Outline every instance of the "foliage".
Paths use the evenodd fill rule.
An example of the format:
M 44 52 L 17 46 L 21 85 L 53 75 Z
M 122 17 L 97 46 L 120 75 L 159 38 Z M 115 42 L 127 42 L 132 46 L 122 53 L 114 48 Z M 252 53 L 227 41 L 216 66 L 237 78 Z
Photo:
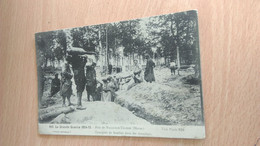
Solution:
M 197 14 L 193 11 L 189 11 L 184 13 L 180 13 L 158 16 L 147 18 L 128 21 L 122 21 L 122 22 L 82 27 L 65 30 L 60 30 L 36 34 L 37 55 L 40 59 L 41 65 L 46 65 L 48 61 L 54 62 L 55 60 L 59 61 L 63 60 L 66 55 L 66 50 L 70 47 L 80 47 L 87 51 L 95 51 L 98 58 L 98 54 L 102 54 L 103 56 L 107 56 L 107 63 L 108 59 L 124 57 L 129 57 L 134 59 L 136 54 L 139 56 L 143 56 L 147 54 L 156 58 L 157 59 L 164 58 L 165 62 L 175 60 L 179 58 L 189 64 L 193 63 L 198 54 L 198 45 L 197 38 L 198 34 L 197 29 Z M 123 52 L 120 52 L 119 48 L 123 48 Z
M 182 58 L 187 59 L 195 59 L 195 56 L 187 56 L 191 54 L 190 53 L 186 53 L 195 48 L 196 41 L 197 33 L 196 29 L 197 25 L 197 18 L 195 14 L 194 16 L 194 11 L 189 11 L 189 12 L 173 14 L 165 15 L 161 16 L 153 17 L 149 19 L 149 23 L 147 23 L 148 32 L 151 37 L 150 39 L 153 43 L 152 44 L 153 46 L 158 48 L 156 54 L 157 52 L 158 56 L 162 56 L 171 60 L 175 60 L 177 58 L 176 53 L 177 55 L 177 46 L 180 50 L 180 54 Z

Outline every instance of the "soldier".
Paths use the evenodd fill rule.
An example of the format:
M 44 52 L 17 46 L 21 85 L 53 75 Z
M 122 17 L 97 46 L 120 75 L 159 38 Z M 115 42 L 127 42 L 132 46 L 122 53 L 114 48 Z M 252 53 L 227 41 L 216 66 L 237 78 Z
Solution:
M 52 78 L 51 88 L 51 92 L 50 97 L 51 97 L 56 94 L 56 93 L 60 91 L 60 79 L 58 78 L 58 74 L 55 74 L 55 78 L 53 80 Z
M 77 109 L 82 110 L 86 109 L 82 107 L 82 101 L 81 103 L 82 97 L 82 93 L 84 90 L 86 81 L 85 78 L 84 68 L 87 61 L 87 58 L 85 57 L 73 54 L 74 55 L 68 56 L 67 61 L 72 65 L 72 69 L 74 74 L 74 78 L 76 86 L 78 102 L 77 103 Z
M 66 106 L 65 103 L 66 97 L 67 99 L 69 104 L 68 105 L 68 106 L 72 105 L 71 100 L 70 102 L 70 98 L 72 94 L 72 80 L 71 82 L 72 76 L 69 65 L 67 62 L 65 65 L 65 69 L 63 73 L 62 72 L 61 87 L 60 95 L 62 96 L 63 100 L 63 105 L 61 106 Z
M 96 101 L 101 101 L 102 97 L 103 88 L 103 84 L 98 81 L 97 82 L 96 95 Z
M 90 100 L 90 96 L 92 96 L 94 102 L 95 100 L 96 102 L 96 89 L 97 85 L 96 76 L 96 70 L 95 72 L 96 63 L 93 62 L 91 66 L 87 66 L 86 69 L 86 88 L 88 99 L 89 102 Z
M 171 62 L 170 63 L 171 74 L 171 76 L 173 72 L 175 76 L 175 71 L 177 68 L 175 61 Z
M 155 64 L 148 54 L 146 56 L 147 61 L 145 70 L 144 74 L 144 78 L 146 81 L 151 83 L 151 82 L 155 81 L 154 70 L 153 70 L 155 66 Z
M 116 91 L 116 85 L 113 78 L 110 76 L 107 78 L 108 83 L 107 86 L 110 92 L 110 96 L 112 96 L 110 98 L 113 103 L 116 96 L 115 89 Z
M 111 75 L 112 73 L 113 66 L 110 64 L 108 66 L 108 74 Z

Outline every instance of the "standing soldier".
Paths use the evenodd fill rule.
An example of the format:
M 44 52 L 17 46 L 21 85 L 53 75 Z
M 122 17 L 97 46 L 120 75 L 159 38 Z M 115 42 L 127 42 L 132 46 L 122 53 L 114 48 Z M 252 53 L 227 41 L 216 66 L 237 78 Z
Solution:
M 71 100 L 70 102 L 70 98 L 72 94 L 72 80 L 71 82 L 72 76 L 69 65 L 67 62 L 65 65 L 65 69 L 63 73 L 62 72 L 61 86 L 60 95 L 62 96 L 63 100 L 63 105 L 61 106 L 66 106 L 65 103 L 66 97 L 68 101 L 68 106 L 72 105 Z
M 68 56 L 67 60 L 72 66 L 73 71 L 74 75 L 75 85 L 76 83 L 77 95 L 78 100 L 77 105 L 77 109 L 82 110 L 86 109 L 82 107 L 82 101 L 81 103 L 82 97 L 82 92 L 84 91 L 86 80 L 85 82 L 85 77 L 84 68 L 87 61 L 87 58 L 85 57 L 74 54 L 72 56 Z
M 97 84 L 96 93 L 96 101 L 101 101 L 102 97 L 103 88 L 103 84 L 97 80 Z
M 108 74 L 111 75 L 112 73 L 113 66 L 109 63 L 108 68 Z
M 96 77 L 96 70 L 95 72 L 96 63 L 93 62 L 91 66 L 87 66 L 86 69 L 86 88 L 88 99 L 89 102 L 90 100 L 90 96 L 92 96 L 94 102 L 95 100 L 96 102 L 96 88 L 97 84 Z
M 110 93 L 111 97 L 110 97 L 112 102 L 114 102 L 114 100 L 116 96 L 115 89 L 116 91 L 116 86 L 114 80 L 110 75 L 107 79 L 108 82 L 107 86 L 110 91 Z
M 56 94 L 56 93 L 60 91 L 60 79 L 58 78 L 58 74 L 55 74 L 55 78 L 53 80 L 52 78 L 51 88 L 51 92 L 50 97 L 51 97 Z
M 145 70 L 144 74 L 144 78 L 146 81 L 151 83 L 151 82 L 155 81 L 155 78 L 153 69 L 155 66 L 155 64 L 148 54 L 146 56 L 147 61 Z
M 175 61 L 171 62 L 170 63 L 171 74 L 171 76 L 173 72 L 175 76 L 175 71 L 177 68 Z

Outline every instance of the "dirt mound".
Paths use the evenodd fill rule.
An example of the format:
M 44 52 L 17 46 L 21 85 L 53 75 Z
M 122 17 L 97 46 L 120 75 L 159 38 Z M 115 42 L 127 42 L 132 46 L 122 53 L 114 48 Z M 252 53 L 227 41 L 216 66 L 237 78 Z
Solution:
M 145 119 L 153 124 L 164 125 L 193 125 L 200 124 L 202 120 L 201 105 L 201 101 L 199 92 L 191 92 L 191 88 L 186 88 L 178 78 L 178 82 L 172 81 L 176 83 L 171 85 L 171 82 L 163 83 L 142 83 L 135 86 L 129 90 L 120 94 L 116 99 L 115 102 L 128 109 L 136 115 Z

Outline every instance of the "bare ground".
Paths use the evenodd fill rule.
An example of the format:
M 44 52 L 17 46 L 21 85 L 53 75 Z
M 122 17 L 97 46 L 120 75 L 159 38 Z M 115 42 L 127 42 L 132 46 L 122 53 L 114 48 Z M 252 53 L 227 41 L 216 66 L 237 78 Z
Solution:
M 99 101 L 91 102 L 87 102 L 87 94 L 84 90 L 82 101 L 84 107 L 86 107 L 86 110 L 75 110 L 69 113 L 62 114 L 53 119 L 53 118 L 39 122 L 46 123 L 72 123 L 105 124 L 127 124 L 140 125 L 144 124 L 171 125 L 201 125 L 203 124 L 201 108 L 200 86 L 198 85 L 185 84 L 186 78 L 195 73 L 191 70 L 188 70 L 181 72 L 181 76 L 175 75 L 171 75 L 168 68 L 157 68 L 155 71 L 156 82 L 152 83 L 142 83 L 135 86 L 127 91 L 123 90 L 117 92 L 117 96 L 115 103 L 111 102 L 103 102 Z M 48 96 L 50 89 L 50 82 L 46 82 L 43 103 L 49 107 L 39 110 L 39 115 L 49 110 L 56 110 L 61 108 L 62 102 L 61 98 L 58 93 L 50 99 Z M 71 98 L 72 103 L 76 103 L 77 100 L 74 92 Z M 74 83 L 73 87 L 73 91 L 76 91 Z M 72 108 L 76 108 L 73 105 Z

